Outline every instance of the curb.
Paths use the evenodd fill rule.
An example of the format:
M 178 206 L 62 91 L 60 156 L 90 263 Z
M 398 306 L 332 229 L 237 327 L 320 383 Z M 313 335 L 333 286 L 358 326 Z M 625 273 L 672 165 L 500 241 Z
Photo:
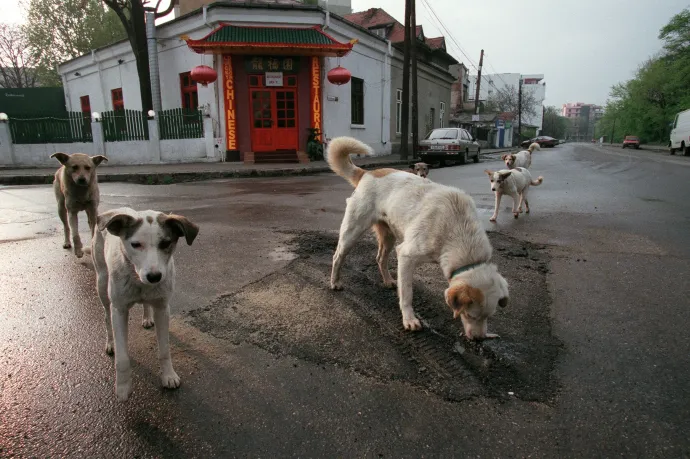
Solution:
M 281 177 L 286 176 L 304 176 L 332 172 L 328 166 L 320 166 L 316 167 L 291 168 L 269 169 L 242 169 L 215 171 L 152 173 L 126 173 L 98 174 L 98 183 L 116 182 L 133 183 L 147 185 L 165 185 L 169 184 L 211 180 L 227 178 Z M 0 185 L 43 185 L 53 183 L 54 173 L 43 175 L 28 175 L 0 176 Z M 409 161 L 398 160 L 394 161 L 358 165 L 364 169 L 408 165 Z

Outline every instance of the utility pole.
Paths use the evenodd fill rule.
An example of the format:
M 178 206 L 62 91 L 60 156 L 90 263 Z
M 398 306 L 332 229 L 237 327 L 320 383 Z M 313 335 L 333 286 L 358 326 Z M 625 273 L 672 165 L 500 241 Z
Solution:
M 520 75 L 518 91 L 518 143 L 519 145 L 522 141 L 521 131 L 522 121 L 522 86 L 523 84 L 522 75 Z
M 401 160 L 408 160 L 409 124 L 409 112 L 410 90 L 410 14 L 411 0 L 405 0 L 405 16 L 404 49 L 403 78 L 401 120 L 401 139 L 400 154 Z
M 482 48 L 480 55 L 477 78 L 476 82 L 475 101 L 475 105 L 474 114 L 477 115 L 479 114 L 479 103 L 480 91 L 481 75 L 483 64 L 484 51 Z M 473 130 L 472 135 L 476 138 L 477 136 L 476 121 L 472 122 Z
M 412 121 L 411 125 L 412 135 L 412 158 L 416 157 L 419 138 L 418 121 L 418 89 L 417 66 L 417 56 L 416 11 L 416 0 L 410 0 L 410 53 L 412 82 L 411 95 Z
M 612 129 L 611 133 L 610 144 L 613 144 L 613 141 L 615 129 L 616 118 L 614 118 L 613 123 Z

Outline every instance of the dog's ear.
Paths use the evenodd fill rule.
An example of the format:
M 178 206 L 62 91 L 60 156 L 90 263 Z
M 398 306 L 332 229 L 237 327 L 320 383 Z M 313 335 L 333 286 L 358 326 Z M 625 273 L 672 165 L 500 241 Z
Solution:
M 503 154 L 501 157 L 502 160 L 504 161 L 511 155 L 507 154 Z
M 498 304 L 501 308 L 503 308 L 507 307 L 509 298 L 507 297 L 503 297 L 499 299 Z
M 69 161 L 70 155 L 62 152 L 57 152 L 53 154 L 49 157 L 57 159 L 60 163 L 64 165 Z
M 198 226 L 190 221 L 186 218 L 179 215 L 172 214 L 168 215 L 162 215 L 161 224 L 167 227 L 178 237 L 184 237 L 188 245 L 191 245 L 198 234 L 199 230 Z
M 469 307 L 473 303 L 482 303 L 484 299 L 484 296 L 481 290 L 465 284 L 457 284 L 449 287 L 445 292 L 445 298 L 448 305 L 453 311 L 453 318 L 456 319 L 461 314 L 463 310 Z
M 490 170 L 488 170 L 488 169 L 484 171 L 487 175 L 491 177 L 492 175 L 493 177 L 494 172 Z
M 107 230 L 112 234 L 119 237 L 124 234 L 125 231 L 132 228 L 141 222 L 141 220 L 127 214 L 121 213 L 118 210 L 101 213 L 97 218 L 97 224 L 99 231 Z
M 108 161 L 107 157 L 106 157 L 102 155 L 95 155 L 97 156 L 92 156 L 91 159 L 96 167 L 100 165 L 103 161 L 107 162 Z
M 511 175 L 512 171 L 507 171 L 503 172 L 499 172 L 499 175 L 501 179 L 505 179 L 509 176 Z

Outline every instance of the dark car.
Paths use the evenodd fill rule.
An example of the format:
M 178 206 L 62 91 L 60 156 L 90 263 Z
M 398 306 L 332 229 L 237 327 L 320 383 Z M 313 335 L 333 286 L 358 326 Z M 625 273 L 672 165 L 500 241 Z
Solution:
M 546 136 L 540 136 L 521 142 L 520 146 L 524 148 L 528 148 L 532 143 L 538 143 L 542 147 L 547 147 L 551 148 L 556 146 L 559 142 L 559 140 L 552 137 Z
M 623 141 L 622 148 L 632 147 L 636 149 L 640 149 L 640 141 L 638 137 L 636 136 L 626 136 Z
M 418 147 L 418 154 L 424 162 L 431 163 L 438 160 L 443 167 L 447 161 L 458 161 L 464 163 L 468 162 L 470 157 L 475 163 L 479 162 L 480 146 L 465 129 L 459 128 L 438 128 L 433 130 L 427 135 L 425 139 L 420 141 Z

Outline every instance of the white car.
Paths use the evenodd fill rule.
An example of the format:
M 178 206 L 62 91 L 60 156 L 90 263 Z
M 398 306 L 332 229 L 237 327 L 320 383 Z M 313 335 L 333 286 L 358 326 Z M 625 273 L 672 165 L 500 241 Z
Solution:
M 670 154 L 673 155 L 679 150 L 684 153 L 685 156 L 690 156 L 690 110 L 685 110 L 685 111 L 678 113 L 675 118 L 670 136 Z
M 428 163 L 436 161 L 440 162 L 441 166 L 445 165 L 446 161 L 458 161 L 462 163 L 467 163 L 471 157 L 475 163 L 479 162 L 480 146 L 465 129 L 459 128 L 438 128 L 431 131 L 425 138 L 419 142 L 418 149 L 418 154 L 424 162 Z

